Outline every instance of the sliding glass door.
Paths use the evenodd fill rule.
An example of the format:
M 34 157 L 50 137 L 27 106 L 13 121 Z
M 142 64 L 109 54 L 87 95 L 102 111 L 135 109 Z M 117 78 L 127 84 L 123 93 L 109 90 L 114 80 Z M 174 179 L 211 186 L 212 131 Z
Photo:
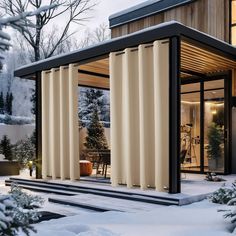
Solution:
M 225 101 L 224 90 L 225 92 L 224 85 L 224 80 L 218 80 L 214 81 L 204 82 L 204 171 L 219 172 L 224 172 L 224 162 L 225 152 L 224 148 L 225 146 L 224 142 L 225 118 Z
M 229 117 L 228 100 L 229 95 L 226 95 L 230 92 L 227 85 L 228 81 L 227 78 L 219 78 L 212 78 L 208 80 L 204 79 L 198 79 L 196 83 L 194 80 L 190 81 L 183 81 L 181 88 L 181 151 L 180 155 L 181 171 L 197 172 L 201 173 L 211 171 L 209 172 L 226 173 L 225 164 L 228 159 L 229 136 L 227 134 Z
M 200 102 L 201 97 L 200 90 L 200 83 L 193 83 L 191 84 L 182 85 L 181 90 L 181 153 L 180 160 L 182 168 L 196 171 L 200 171 L 200 161 L 201 163 L 200 154 L 200 109 L 201 111 Z

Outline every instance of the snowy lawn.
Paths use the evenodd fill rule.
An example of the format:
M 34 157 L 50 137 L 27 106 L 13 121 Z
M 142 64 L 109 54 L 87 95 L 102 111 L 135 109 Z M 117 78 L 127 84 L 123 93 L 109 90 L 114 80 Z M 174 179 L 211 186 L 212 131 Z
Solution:
M 232 231 L 233 225 L 223 218 L 224 213 L 216 211 L 219 209 L 224 209 L 227 207 L 220 205 L 211 203 L 207 200 L 204 201 L 181 207 L 164 207 L 149 211 L 134 213 L 106 212 L 107 213 L 84 213 L 82 214 L 40 223 L 35 226 L 37 230 L 37 234 L 32 233 L 32 235 L 43 236 L 73 236 L 77 235 L 82 236 L 109 236 L 114 235 L 141 236 L 145 235 L 150 236 L 154 235 L 167 236 L 215 236 L 221 236 L 232 235 Z
M 143 235 L 148 236 L 210 236 L 226 236 L 234 235 L 233 232 L 234 225 L 227 220 L 223 218 L 224 212 L 216 212 L 220 209 L 235 209 L 236 206 L 228 206 L 211 203 L 207 200 L 189 205 L 180 207 L 176 206 L 165 207 L 148 204 L 144 206 L 135 202 L 123 204 L 121 200 L 107 198 L 104 202 L 98 197 L 93 199 L 95 202 L 100 201 L 101 206 L 109 204 L 111 206 L 126 206 L 127 209 L 137 209 L 137 211 L 125 212 L 112 212 L 98 213 L 90 212 L 77 208 L 50 203 L 46 201 L 42 210 L 45 210 L 67 215 L 67 217 L 40 223 L 34 225 L 38 233 L 32 233 L 31 236 L 110 236 L 114 235 L 135 236 Z M 213 184 L 213 183 L 203 182 L 199 178 L 195 181 L 185 181 L 190 183 L 181 184 L 183 188 L 188 189 L 188 192 L 193 194 L 198 191 L 203 192 L 208 190 L 210 192 L 216 190 L 216 186 L 220 187 L 222 183 Z M 9 189 L 4 186 L 3 178 L 0 179 L 1 192 L 5 192 Z M 87 197 L 88 203 L 92 201 L 92 196 L 83 194 L 83 200 Z M 43 196 L 46 199 L 53 195 L 40 193 L 32 193 Z M 232 175 L 227 182 L 228 186 L 236 178 Z M 72 198 L 79 198 L 79 195 Z M 201 185 L 200 189 L 196 188 Z

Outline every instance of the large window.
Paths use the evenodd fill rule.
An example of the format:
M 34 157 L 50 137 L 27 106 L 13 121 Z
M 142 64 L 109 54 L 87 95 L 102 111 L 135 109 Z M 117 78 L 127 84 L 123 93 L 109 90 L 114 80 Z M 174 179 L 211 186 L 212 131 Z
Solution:
M 232 0 L 231 3 L 231 43 L 232 45 L 236 45 L 236 0 Z
M 228 104 L 225 100 L 225 79 L 220 79 L 212 80 L 208 81 L 202 79 L 198 82 L 182 84 L 181 87 L 181 148 L 180 159 L 182 171 L 195 172 L 209 172 L 225 173 L 225 156 L 227 159 L 227 152 L 225 152 L 225 144 L 228 142 L 225 135 L 227 130 L 227 119 L 225 115 L 225 103 Z

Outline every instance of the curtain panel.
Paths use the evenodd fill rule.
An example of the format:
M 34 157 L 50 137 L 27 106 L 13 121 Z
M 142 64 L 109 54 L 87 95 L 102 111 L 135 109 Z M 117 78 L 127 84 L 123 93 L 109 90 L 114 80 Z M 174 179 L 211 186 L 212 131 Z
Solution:
M 169 89 L 169 40 L 161 40 L 150 44 L 140 45 L 136 48 L 128 48 L 123 51 L 110 53 L 110 84 L 111 106 L 111 181 L 113 186 L 120 184 L 125 184 L 130 188 L 133 186 L 140 186 L 143 190 L 149 187 L 153 187 L 160 191 L 167 191 L 169 187 Z
M 79 164 L 78 115 L 78 97 L 77 93 L 78 83 L 78 65 L 71 64 L 68 66 L 62 66 L 59 68 L 54 68 L 49 71 L 43 71 L 42 74 L 42 176 L 45 180 L 49 175 L 53 179 L 59 178 L 63 180 L 66 179 L 74 180 L 79 179 L 80 175 Z

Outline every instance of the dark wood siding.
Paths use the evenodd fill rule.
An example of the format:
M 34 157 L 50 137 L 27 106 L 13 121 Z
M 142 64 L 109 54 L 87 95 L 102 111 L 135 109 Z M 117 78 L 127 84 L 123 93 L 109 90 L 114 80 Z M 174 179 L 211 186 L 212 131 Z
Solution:
M 183 6 L 182 6 L 160 13 L 156 15 L 146 17 L 139 20 L 135 21 L 119 26 L 112 28 L 112 38 L 128 34 L 160 23 L 165 22 L 172 20 L 178 21 L 186 25 L 194 28 L 227 42 L 229 42 L 229 0 L 198 0 L 194 2 Z

